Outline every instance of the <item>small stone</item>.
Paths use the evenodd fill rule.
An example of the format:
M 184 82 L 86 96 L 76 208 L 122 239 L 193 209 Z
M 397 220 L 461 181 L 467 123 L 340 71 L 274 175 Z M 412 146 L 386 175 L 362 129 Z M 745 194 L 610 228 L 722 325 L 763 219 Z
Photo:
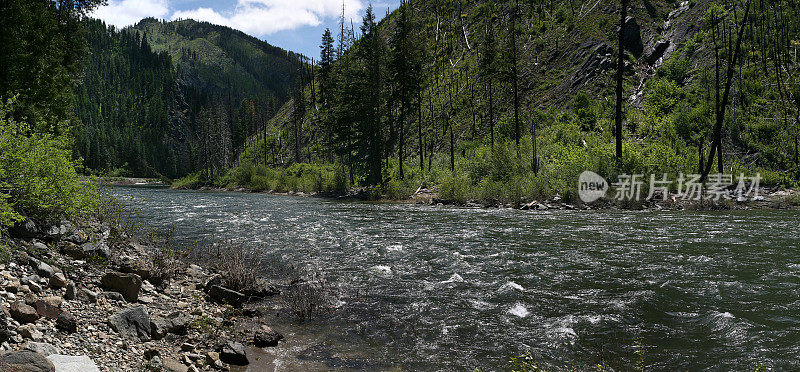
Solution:
M 181 346 L 181 350 L 185 352 L 189 352 L 194 350 L 196 346 L 190 343 L 183 343 Z
M 222 287 L 218 285 L 214 285 L 209 288 L 208 294 L 211 298 L 216 301 L 222 303 L 228 304 L 232 306 L 237 307 L 241 306 L 245 301 L 245 295 L 239 292 L 235 291 Z
M 39 316 L 34 308 L 24 303 L 19 302 L 12 304 L 9 310 L 11 317 L 21 323 L 32 323 L 39 319 Z
M 38 283 L 34 282 L 29 282 L 28 285 L 27 285 L 30 291 L 31 292 L 37 294 L 41 293 L 43 289 L 42 288 Z
M 220 356 L 218 352 L 215 352 L 211 351 L 206 353 L 206 364 L 212 366 L 216 365 L 218 361 L 219 363 L 220 361 Z
M 64 274 L 62 273 L 55 273 L 54 275 L 50 277 L 49 283 L 52 288 L 64 288 L 68 286 L 68 282 Z

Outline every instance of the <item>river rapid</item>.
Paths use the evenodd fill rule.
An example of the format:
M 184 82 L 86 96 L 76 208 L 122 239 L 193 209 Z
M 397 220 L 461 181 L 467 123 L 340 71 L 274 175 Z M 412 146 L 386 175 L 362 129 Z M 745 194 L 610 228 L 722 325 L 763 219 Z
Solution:
M 291 358 L 308 361 L 320 369 L 413 370 L 505 370 L 510 357 L 529 353 L 541 366 L 557 370 L 575 365 L 579 369 L 601 363 L 619 370 L 630 370 L 642 364 L 649 370 L 753 371 L 759 364 L 779 370 L 800 370 L 800 213 L 787 211 L 660 212 L 606 211 L 553 211 L 543 212 L 337 201 L 333 200 L 224 192 L 195 192 L 115 186 L 109 192 L 136 208 L 142 217 L 157 227 L 173 228 L 176 241 L 184 244 L 213 239 L 228 239 L 260 249 L 268 257 L 324 270 L 341 289 L 340 307 L 324 319 L 302 323 L 276 318 L 275 328 L 304 342 L 290 341 L 273 355 L 275 365 L 292 365 Z

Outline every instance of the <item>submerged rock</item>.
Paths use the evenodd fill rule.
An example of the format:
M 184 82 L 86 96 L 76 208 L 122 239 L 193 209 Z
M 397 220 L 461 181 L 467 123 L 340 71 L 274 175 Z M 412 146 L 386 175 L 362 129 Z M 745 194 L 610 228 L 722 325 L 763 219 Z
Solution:
M 278 345 L 279 341 L 285 337 L 282 334 L 265 325 L 262 325 L 260 330 L 256 331 L 253 337 L 253 341 L 255 346 L 260 348 L 267 347 L 273 347 Z

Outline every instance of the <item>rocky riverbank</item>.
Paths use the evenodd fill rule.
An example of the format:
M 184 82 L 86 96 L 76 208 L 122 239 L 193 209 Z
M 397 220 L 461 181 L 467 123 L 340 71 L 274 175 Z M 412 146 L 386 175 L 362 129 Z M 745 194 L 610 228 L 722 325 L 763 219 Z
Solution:
M 111 229 L 104 224 L 90 223 L 80 226 L 65 222 L 52 226 L 40 226 L 32 221 L 27 221 L 0 238 L 1 257 L 0 270 L 0 371 L 198 371 L 225 370 L 250 363 L 247 349 L 277 346 L 283 336 L 268 326 L 249 304 L 280 293 L 275 287 L 260 281 L 244 290 L 231 286 L 229 278 L 213 270 L 175 260 L 169 262 L 155 255 L 152 248 L 126 239 L 113 239 Z

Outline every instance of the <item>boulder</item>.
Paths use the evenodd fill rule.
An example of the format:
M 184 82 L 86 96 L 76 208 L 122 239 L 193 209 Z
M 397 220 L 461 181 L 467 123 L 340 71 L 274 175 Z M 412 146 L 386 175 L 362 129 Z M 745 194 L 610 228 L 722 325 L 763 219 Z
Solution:
M 77 292 L 77 297 L 80 301 L 88 303 L 94 303 L 97 301 L 98 295 L 97 293 L 88 289 L 84 288 L 80 288 Z
M 242 293 L 228 289 L 218 285 L 214 285 L 209 288 L 208 293 L 211 298 L 217 302 L 222 303 L 228 304 L 232 306 L 237 307 L 241 306 L 246 300 L 246 296 Z
M 49 343 L 29 341 L 22 345 L 23 349 L 32 351 L 37 353 L 45 357 L 54 354 L 58 354 L 59 352 L 57 348 Z
M 140 276 L 135 274 L 115 272 L 111 271 L 112 272 L 107 272 L 102 276 L 101 283 L 106 288 L 120 293 L 129 302 L 136 302 L 142 285 L 142 280 Z
M 38 330 L 34 324 L 27 324 L 20 326 L 17 330 L 20 336 L 21 336 L 25 339 L 36 341 L 42 340 L 43 334 Z
M 39 262 L 37 267 L 36 268 L 36 273 L 41 277 L 45 278 L 49 278 L 55 274 L 55 270 L 48 264 L 44 262 Z
M 64 300 L 70 301 L 75 300 L 77 297 L 77 291 L 74 283 L 70 282 L 68 282 L 64 296 Z
M 67 311 L 63 311 L 56 320 L 56 328 L 67 333 L 73 333 L 77 332 L 77 321 L 75 317 L 71 313 Z
M 62 312 L 60 308 L 61 303 L 61 299 L 58 297 L 49 297 L 37 300 L 33 303 L 33 307 L 35 308 L 38 315 L 44 317 L 51 319 L 57 319 Z
M 66 242 L 61 244 L 61 249 L 62 253 L 74 259 L 99 258 L 108 259 L 111 255 L 109 247 L 103 242 L 86 242 L 79 245 L 72 242 Z
M 240 366 L 244 366 L 249 364 L 244 347 L 241 343 L 231 341 L 227 341 L 220 349 L 220 360 L 225 363 Z
M 623 37 L 625 50 L 628 51 L 636 57 L 640 57 L 643 53 L 644 47 L 641 36 L 641 28 L 635 18 L 629 16 L 625 22 L 625 31 Z
M 129 338 L 137 338 L 143 341 L 149 340 L 151 332 L 150 321 L 147 309 L 144 305 L 140 305 L 127 308 L 116 313 L 109 318 L 109 324 L 111 328 L 123 336 Z
M 56 372 L 100 372 L 100 370 L 96 364 L 87 356 L 71 356 L 54 354 L 47 357 L 47 358 L 54 366 Z
M 125 258 L 118 266 L 118 271 L 124 273 L 128 273 L 135 274 L 139 276 L 144 280 L 150 279 L 150 270 L 147 264 L 140 260 L 129 258 Z
M 29 219 L 16 223 L 9 231 L 9 234 L 14 238 L 29 239 L 38 237 L 41 233 L 41 231 L 35 222 Z
M 256 331 L 253 337 L 253 342 L 255 346 L 260 348 L 267 347 L 273 347 L 278 345 L 279 341 L 285 337 L 282 334 L 276 331 L 265 325 L 262 325 L 260 329 Z
M 176 360 L 172 358 L 163 358 L 163 370 L 170 372 L 188 372 L 188 367 Z
M 280 291 L 274 286 L 265 281 L 261 280 L 256 284 L 254 288 L 249 288 L 241 292 L 248 297 L 252 297 L 260 299 L 280 294 Z
M 39 319 L 39 316 L 36 310 L 32 307 L 24 303 L 18 302 L 11 305 L 9 312 L 12 318 L 23 324 L 28 323 L 32 323 Z
M 64 288 L 68 286 L 68 282 L 64 274 L 62 273 L 55 273 L 54 275 L 50 277 L 49 283 L 52 288 Z
M 43 356 L 33 351 L 26 350 L 24 351 L 9 352 L 0 355 L 0 370 L 5 371 L 38 372 L 55 372 L 55 366 L 47 359 Z
M 88 242 L 88 238 L 87 234 L 83 231 L 81 230 L 77 230 L 64 237 L 64 241 L 75 244 L 80 245 Z
M 186 335 L 188 331 L 188 327 L 192 320 L 191 317 L 181 312 L 175 312 L 164 318 L 158 317 L 151 321 L 151 335 L 154 340 L 159 340 L 166 336 L 168 333 L 180 335 Z
M 74 228 L 71 224 L 67 223 L 63 223 L 61 224 L 48 226 L 43 228 L 43 233 L 46 237 L 50 239 L 57 240 L 66 235 L 74 232 Z

